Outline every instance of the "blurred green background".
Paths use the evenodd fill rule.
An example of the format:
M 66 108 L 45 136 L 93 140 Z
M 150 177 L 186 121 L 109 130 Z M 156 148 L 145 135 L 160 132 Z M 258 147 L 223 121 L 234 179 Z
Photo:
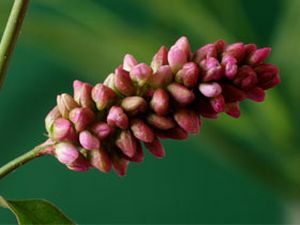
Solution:
M 300 119 L 299 65 L 300 49 L 300 1 L 296 0 L 184 0 L 140 0 L 32 0 L 17 47 L 10 65 L 5 85 L 0 94 L 0 139 L 1 147 L 0 166 L 45 140 L 44 117 L 54 104 L 57 93 L 72 92 L 72 80 L 79 79 L 93 83 L 103 81 L 105 76 L 121 63 L 125 53 L 131 53 L 140 61 L 149 62 L 156 51 L 162 44 L 169 46 L 182 35 L 189 37 L 194 50 L 206 43 L 221 39 L 231 42 L 235 41 L 254 42 L 261 46 L 271 46 L 273 50 L 270 61 L 278 64 L 281 70 L 282 84 L 274 90 L 269 91 L 265 103 L 259 104 L 247 101 L 243 103 L 241 119 L 235 120 L 224 115 L 218 120 L 204 121 L 201 134 L 193 137 L 188 141 L 166 141 L 167 157 L 161 161 L 148 154 L 143 164 L 131 164 L 127 176 L 121 179 L 113 173 L 106 175 L 93 170 L 83 174 L 69 171 L 52 157 L 44 157 L 29 163 L 0 182 L 0 194 L 9 199 L 44 198 L 53 202 L 78 223 L 83 224 L 116 223 L 146 223 L 249 224 L 284 224 L 290 219 L 296 221 L 300 213 L 295 206 L 299 202 L 300 178 Z M 3 31 L 12 4 L 12 0 L 0 0 L 0 30 Z M 13 216 L 6 210 L 0 208 L 0 223 L 15 223 Z

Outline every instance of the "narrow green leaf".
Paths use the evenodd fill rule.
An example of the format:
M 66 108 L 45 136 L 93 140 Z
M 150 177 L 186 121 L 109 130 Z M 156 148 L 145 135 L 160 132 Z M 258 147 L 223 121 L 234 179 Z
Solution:
M 45 200 L 34 199 L 32 200 L 6 200 L 0 195 L 0 206 L 8 209 L 12 211 L 16 217 L 19 225 L 25 225 L 57 224 L 75 224 L 71 220 L 64 215 L 60 210 L 51 203 Z

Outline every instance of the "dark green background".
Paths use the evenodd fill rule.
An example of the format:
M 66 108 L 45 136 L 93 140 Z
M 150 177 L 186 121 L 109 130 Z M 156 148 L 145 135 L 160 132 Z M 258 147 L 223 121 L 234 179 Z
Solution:
M 229 223 L 266 224 L 285 223 L 285 202 L 276 185 L 285 193 L 298 188 L 299 180 L 299 121 L 299 94 L 297 88 L 299 84 L 299 20 L 300 0 L 264 0 L 201 0 L 166 0 L 127 1 L 115 0 L 32 0 L 30 7 L 8 74 L 5 85 L 0 94 L 0 166 L 45 140 L 44 117 L 54 104 L 58 93 L 71 92 L 73 79 L 80 79 L 94 83 L 102 81 L 106 75 L 122 62 L 123 55 L 128 52 L 134 54 L 138 60 L 148 62 L 161 44 L 170 45 L 181 35 L 189 36 L 193 49 L 222 38 L 230 42 L 237 41 L 254 42 L 261 46 L 273 46 L 272 62 L 279 64 L 283 81 L 280 87 L 270 93 L 264 104 L 245 102 L 242 108 L 242 119 L 234 120 L 225 115 L 216 121 L 204 121 L 200 135 L 191 137 L 189 141 L 166 141 L 167 157 L 161 161 L 148 154 L 143 164 L 131 164 L 127 176 L 119 179 L 114 173 L 102 174 L 94 170 L 84 173 L 71 172 L 51 157 L 45 157 L 35 160 L 7 177 L 0 182 L 0 194 L 9 199 L 46 198 L 54 203 L 79 224 L 112 223 L 199 223 L 220 224 Z M 11 4 L 11 0 L 0 0 L 0 27 L 3 31 Z M 6 210 L 0 208 L 0 223 L 14 223 L 14 217 Z

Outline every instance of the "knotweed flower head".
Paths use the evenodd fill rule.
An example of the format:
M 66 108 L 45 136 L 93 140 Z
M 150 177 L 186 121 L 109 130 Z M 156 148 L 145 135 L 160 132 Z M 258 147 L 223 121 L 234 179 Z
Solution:
M 181 37 L 169 50 L 163 45 L 154 56 L 150 65 L 140 63 L 130 54 L 125 55 L 123 63 L 114 70 L 103 83 L 93 85 L 76 80 L 73 85 L 74 89 L 73 97 L 68 94 L 62 94 L 57 97 L 57 104 L 48 115 L 45 121 L 50 140 L 55 144 L 52 153 L 62 163 L 72 170 L 85 171 L 91 168 L 96 168 L 103 172 L 109 172 L 112 167 L 121 176 L 125 175 L 129 162 L 143 162 L 144 155 L 142 145 L 156 157 L 161 158 L 165 156 L 165 151 L 160 141 L 162 139 L 171 139 L 182 140 L 187 139 L 189 134 L 197 134 L 200 129 L 202 118 L 217 118 L 220 113 L 224 112 L 237 119 L 240 115 L 239 103 L 248 98 L 257 102 L 263 102 L 265 95 L 265 90 L 270 89 L 280 83 L 279 70 L 275 65 L 265 63 L 266 58 L 270 55 L 271 48 L 265 48 L 257 49 L 256 44 L 247 44 L 241 43 L 227 44 L 222 40 L 208 44 L 192 53 L 187 37 Z

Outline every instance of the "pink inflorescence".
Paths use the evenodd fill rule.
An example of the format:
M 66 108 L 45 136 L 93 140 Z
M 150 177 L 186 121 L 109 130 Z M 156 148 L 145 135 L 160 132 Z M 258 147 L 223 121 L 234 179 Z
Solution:
M 46 118 L 46 127 L 50 140 L 56 145 L 52 153 L 62 163 L 72 170 L 85 171 L 92 167 L 96 168 L 103 172 L 108 172 L 113 167 L 117 174 L 121 176 L 125 175 L 128 162 L 142 162 L 144 157 L 142 144 L 156 157 L 161 158 L 165 156 L 165 151 L 159 139 L 169 138 L 180 140 L 187 139 L 189 134 L 198 134 L 201 124 L 200 117 L 217 118 L 219 113 L 224 112 L 237 119 L 240 115 L 239 103 L 247 98 L 259 102 L 263 101 L 265 96 L 265 90 L 273 87 L 280 83 L 278 68 L 274 65 L 265 63 L 265 59 L 269 56 L 270 48 L 257 49 L 256 44 L 245 44 L 241 43 L 227 44 L 222 40 L 204 46 L 192 53 L 187 37 L 181 37 L 169 50 L 163 45 L 154 56 L 150 66 L 144 63 L 140 63 L 130 54 L 125 55 L 123 64 L 117 67 L 107 78 L 103 83 L 93 85 L 76 80 L 73 85 L 74 89 L 74 95 L 62 94 L 57 97 L 57 104 Z

